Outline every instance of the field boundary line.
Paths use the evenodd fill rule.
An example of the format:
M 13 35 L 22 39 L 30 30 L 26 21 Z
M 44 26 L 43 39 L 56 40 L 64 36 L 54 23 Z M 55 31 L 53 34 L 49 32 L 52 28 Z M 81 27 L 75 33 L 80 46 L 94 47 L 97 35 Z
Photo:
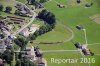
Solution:
M 100 56 L 100 54 L 96 54 L 94 55 Z
M 90 45 L 100 45 L 100 43 L 93 43 L 91 44 L 87 44 Z
M 45 52 L 78 52 L 80 50 L 45 50 L 41 52 L 47 53 Z

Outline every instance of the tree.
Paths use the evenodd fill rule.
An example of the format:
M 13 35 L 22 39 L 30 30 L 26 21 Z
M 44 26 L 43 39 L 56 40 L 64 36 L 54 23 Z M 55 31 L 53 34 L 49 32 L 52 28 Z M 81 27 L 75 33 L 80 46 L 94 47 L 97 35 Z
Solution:
M 7 63 L 10 64 L 10 66 L 11 66 L 12 61 L 13 59 L 14 52 L 13 49 L 6 49 L 2 55 L 3 55 L 3 59 L 6 60 Z
M 46 16 L 46 22 L 49 24 L 55 24 L 56 20 L 55 22 L 56 18 L 55 20 L 55 15 L 53 13 L 49 12 L 48 13 Z
M 78 0 L 77 1 L 77 3 L 80 3 L 82 1 Z
M 17 60 L 17 62 L 15 66 L 35 66 L 34 62 L 30 61 L 30 59 L 25 56 L 26 57 L 24 57 L 21 59 Z
M 50 12 L 48 12 L 48 11 L 44 9 L 45 10 L 43 10 L 38 14 L 38 18 L 42 19 L 48 23 L 49 24 L 55 24 L 56 23 L 56 19 L 54 14 Z
M 37 66 L 31 61 L 29 61 L 29 66 Z
M 43 20 L 50 25 L 52 29 L 55 27 L 56 21 L 55 15 L 53 13 L 49 12 L 48 11 L 44 9 L 45 10 L 43 10 L 38 14 L 38 18 L 42 19 Z
M 21 61 L 18 59 L 15 65 L 16 66 L 21 66 Z
M 34 33 L 35 36 L 37 37 L 39 35 L 39 31 L 37 29 Z
M 16 15 L 20 15 L 22 13 L 18 10 L 17 11 L 16 9 L 14 14 Z
M 34 5 L 36 1 L 37 0 L 31 0 L 31 4 Z
M 5 12 L 10 13 L 12 11 L 12 7 L 8 6 L 7 5 Z
M 2 4 L 0 4 L 0 11 L 3 11 L 3 7 L 4 8 Z
M 44 31 L 43 32 L 42 34 L 46 33 L 46 27 L 45 26 L 41 26 L 40 29 Z
M 27 4 L 30 4 L 30 0 L 27 0 Z
M 38 14 L 38 18 L 45 20 L 46 18 L 46 16 L 48 12 L 45 8 L 44 10 L 43 10 Z
M 51 31 L 52 29 L 50 25 L 46 23 L 47 24 L 45 24 L 47 28 L 47 32 Z
M 37 39 L 36 38 L 36 35 L 32 34 L 31 36 L 30 34 L 30 39 L 33 40 Z
M 39 31 L 39 35 L 44 34 L 44 32 L 42 28 L 40 27 Z
M 28 44 L 28 42 L 27 38 L 23 37 L 19 37 L 14 40 L 14 41 L 20 48 L 21 46 L 21 50 L 24 50 L 25 49 L 27 44 Z

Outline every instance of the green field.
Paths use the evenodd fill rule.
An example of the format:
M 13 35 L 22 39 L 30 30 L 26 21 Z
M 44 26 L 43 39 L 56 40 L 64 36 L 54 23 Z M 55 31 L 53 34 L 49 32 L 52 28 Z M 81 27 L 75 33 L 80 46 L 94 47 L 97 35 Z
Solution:
M 61 25 L 59 24 L 57 24 L 55 28 L 56 29 L 54 29 L 51 31 L 45 34 L 38 37 L 37 40 L 33 41 L 36 42 L 52 42 L 63 41 L 67 41 L 71 36 L 70 32 Z M 57 39 L 56 40 L 56 38 L 57 38 Z
M 81 25 L 85 28 L 87 32 L 87 36 L 88 42 L 89 44 L 96 43 L 100 43 L 100 25 L 90 19 L 89 17 L 97 14 L 100 14 L 100 9 L 99 5 L 100 1 L 98 0 L 92 0 L 93 4 L 94 3 L 92 7 L 88 8 L 85 7 L 85 4 L 91 2 L 90 0 L 84 0 L 83 3 L 79 5 L 75 4 L 73 0 L 71 0 L 72 2 L 71 4 L 75 6 L 71 6 L 67 3 L 69 3 L 69 0 L 53 0 L 51 1 L 50 1 L 44 4 L 44 5 L 46 8 L 48 10 L 52 12 L 56 15 L 57 21 L 58 22 L 60 22 L 66 26 L 71 28 L 73 31 L 75 35 L 75 37 L 71 40 L 74 42 L 79 42 L 84 44 L 85 42 L 84 36 L 84 32 L 82 31 L 77 30 L 75 27 L 75 26 L 79 24 L 80 25 Z M 47 59 L 48 65 L 49 66 L 66 66 L 66 65 L 70 66 L 74 65 L 72 66 L 80 66 L 80 65 L 80 63 L 76 63 L 76 65 L 74 64 L 75 65 L 71 64 L 61 64 L 61 65 L 49 63 L 51 62 L 49 61 L 52 56 L 57 57 L 63 57 L 61 56 L 65 57 L 68 56 L 66 57 L 76 58 L 74 57 L 73 57 L 73 53 L 71 52 L 72 53 L 66 52 L 67 53 L 63 52 L 65 53 L 49 53 L 49 54 L 47 53 L 46 52 L 44 57 Z M 43 50 L 52 50 L 67 49 L 75 49 L 75 48 L 72 42 L 65 42 L 65 43 L 61 45 L 62 44 L 58 45 L 47 45 L 41 44 L 43 45 L 37 45 Z M 41 36 L 36 39 L 35 41 L 50 41 L 51 36 L 57 35 L 57 33 L 48 33 L 46 34 Z M 89 45 L 88 47 L 96 54 L 100 54 L 99 49 L 100 45 Z M 98 66 L 100 63 L 100 61 L 97 59 L 100 58 L 100 56 L 94 56 L 92 57 L 96 58 L 96 63 L 92 64 L 91 62 L 90 66 Z M 65 8 L 61 8 L 57 7 L 57 3 L 62 4 L 66 6 Z M 57 40 L 61 37 L 62 38 L 61 36 L 57 36 L 55 40 L 55 38 L 51 41 L 55 41 Z M 81 65 L 82 66 L 87 66 L 85 65 Z M 68 34 L 69 35 L 64 35 L 66 36 L 70 35 Z M 77 54 L 78 53 L 74 54 L 77 55 Z M 59 31 L 61 31 L 60 29 Z M 79 56 L 78 58 L 80 58 Z
M 100 54 L 100 50 L 99 52 L 100 48 L 100 44 L 98 45 L 89 45 L 89 48 L 96 54 Z

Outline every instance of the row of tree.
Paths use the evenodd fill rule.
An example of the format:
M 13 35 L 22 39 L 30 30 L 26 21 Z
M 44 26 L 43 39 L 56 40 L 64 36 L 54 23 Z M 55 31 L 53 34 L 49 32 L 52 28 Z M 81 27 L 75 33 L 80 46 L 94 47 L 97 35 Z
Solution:
M 15 66 L 35 66 L 34 62 L 30 61 L 31 60 L 27 57 L 26 56 L 22 57 L 23 54 L 20 52 L 20 53 L 15 55 L 18 56 L 16 58 L 16 62 Z M 20 56 L 20 57 L 19 58 L 19 56 Z
M 5 12 L 10 13 L 12 11 L 12 7 L 8 6 L 6 7 L 5 8 Z M 1 3 L 0 6 L 0 11 L 3 11 L 4 7 Z
M 16 62 L 15 66 L 35 66 L 34 62 L 33 61 L 29 61 L 31 60 L 26 56 L 23 55 L 26 53 L 20 52 L 19 53 L 15 53 Z M 21 37 L 16 38 L 14 41 L 16 44 L 17 45 L 21 48 L 21 51 L 24 51 L 26 49 L 26 45 L 27 45 L 29 40 L 25 37 L 19 36 Z
M 53 28 L 55 27 L 56 21 L 55 15 L 51 12 L 50 12 L 45 9 L 43 10 L 38 14 L 38 18 L 43 20 L 47 23 Z
M 28 5 L 29 3 L 33 5 L 37 2 L 39 3 L 43 3 L 48 1 L 50 0 L 26 0 L 28 1 Z

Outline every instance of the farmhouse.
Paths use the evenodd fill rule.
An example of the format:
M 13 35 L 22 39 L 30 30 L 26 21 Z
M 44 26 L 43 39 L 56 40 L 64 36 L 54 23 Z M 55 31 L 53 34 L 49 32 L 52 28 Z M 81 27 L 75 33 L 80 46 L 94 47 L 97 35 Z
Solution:
M 85 55 L 90 55 L 90 50 L 88 49 L 82 49 L 82 51 L 84 54 Z
M 42 55 L 42 53 L 40 49 L 38 48 L 36 48 L 36 53 L 35 51 L 36 57 L 41 57 Z
M 74 44 L 76 48 L 81 48 L 82 46 L 77 42 Z
M 37 66 L 47 66 L 47 62 L 46 61 L 43 57 L 43 56 L 42 52 L 38 46 L 36 47 L 34 47 L 35 54 L 37 58 L 38 62 Z
M 47 63 L 45 59 L 43 58 L 41 58 L 38 64 L 38 66 L 47 66 Z
M 56 5 L 60 8 L 65 8 L 65 5 L 59 4 Z
M 82 30 L 83 28 L 83 26 L 79 25 L 78 25 L 75 27 L 79 30 Z

